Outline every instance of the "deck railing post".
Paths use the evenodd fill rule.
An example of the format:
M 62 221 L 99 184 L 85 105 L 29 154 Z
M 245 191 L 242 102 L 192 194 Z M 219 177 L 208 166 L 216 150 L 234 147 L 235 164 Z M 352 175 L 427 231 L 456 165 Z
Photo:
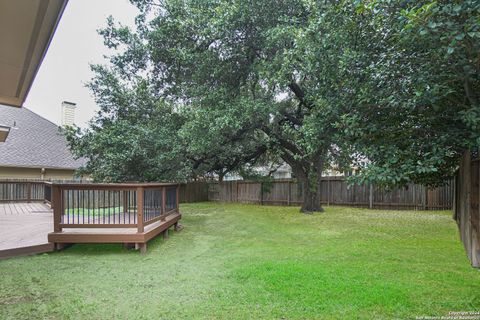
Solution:
M 144 231 L 143 211 L 144 207 L 144 188 L 142 187 L 137 187 L 136 191 L 137 197 L 137 232 L 139 233 L 143 233 Z
M 62 230 L 61 225 L 60 227 L 61 221 L 61 216 L 64 209 L 63 210 L 64 207 L 62 199 L 62 189 L 57 185 L 52 185 L 52 198 L 51 203 L 53 208 L 54 222 L 54 232 L 61 232 Z
M 128 201 L 128 190 L 124 190 L 122 194 L 123 196 L 123 211 L 124 215 L 125 215 L 129 214 Z
M 54 197 L 53 196 L 53 184 L 50 188 L 50 205 L 52 210 L 54 209 L 55 201 Z
M 176 211 L 178 214 L 179 210 L 179 192 L 180 186 L 181 185 L 177 184 L 176 189 Z
M 31 201 L 32 187 L 32 183 L 27 183 L 27 203 L 30 203 Z
M 166 217 L 165 215 L 166 213 L 166 188 L 164 185 L 162 188 L 162 195 L 161 210 L 162 219 L 160 220 L 165 221 Z

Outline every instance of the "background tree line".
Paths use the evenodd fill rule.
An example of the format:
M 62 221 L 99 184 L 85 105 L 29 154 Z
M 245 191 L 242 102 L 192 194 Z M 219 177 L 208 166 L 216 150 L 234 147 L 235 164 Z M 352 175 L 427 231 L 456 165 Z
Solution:
M 112 49 L 109 65 L 92 65 L 95 76 L 89 84 L 100 110 L 87 129 L 68 128 L 68 139 L 75 154 L 90 160 L 84 170 L 99 181 L 128 181 L 185 180 L 214 173 L 222 177 L 229 171 L 245 172 L 254 165 L 283 161 L 290 165 L 296 178 L 302 183 L 305 194 L 302 212 L 321 211 L 318 186 L 324 170 L 334 166 L 340 169 L 355 166 L 361 170 L 353 179 L 357 182 L 374 182 L 386 185 L 402 185 L 410 182 L 438 185 L 454 174 L 461 153 L 480 142 L 480 3 L 476 1 L 422 1 L 388 0 L 355 1 L 271 0 L 160 0 L 131 0 L 140 11 L 135 30 L 118 24 L 111 16 L 101 31 L 105 45 Z

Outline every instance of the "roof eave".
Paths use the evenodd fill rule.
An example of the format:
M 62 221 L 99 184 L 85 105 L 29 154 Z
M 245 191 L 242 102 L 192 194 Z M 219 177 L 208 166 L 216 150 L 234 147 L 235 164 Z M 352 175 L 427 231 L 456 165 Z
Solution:
M 9 20 L 5 23 L 5 17 L 1 18 L 7 26 L 11 25 L 8 21 L 12 21 L 13 26 L 18 19 L 21 23 L 29 15 L 23 10 L 19 10 L 25 7 L 32 10 L 35 8 L 38 10 L 29 16 L 35 16 L 32 30 L 28 32 L 22 29 L 13 27 L 3 34 L 4 40 L 0 35 L 0 43 L 6 48 L 4 54 L 10 58 L 14 56 L 22 57 L 22 63 L 18 62 L 10 65 L 7 58 L 5 58 L 5 64 L 0 64 L 0 72 L 6 75 L 13 73 L 15 76 L 0 79 L 0 104 L 16 107 L 21 107 L 25 101 L 51 42 L 68 0 L 61 0 L 29 2 L 6 0 L 0 0 L 0 5 L 13 9 L 12 11 L 18 13 L 18 17 L 14 16 L 8 16 Z M 9 41 L 12 39 L 19 39 L 29 44 L 25 46 L 15 46 Z M 38 4 L 38 7 L 32 6 L 28 7 L 30 3 Z M 7 51 L 10 44 L 12 51 Z M 32 18 L 28 21 L 32 22 Z

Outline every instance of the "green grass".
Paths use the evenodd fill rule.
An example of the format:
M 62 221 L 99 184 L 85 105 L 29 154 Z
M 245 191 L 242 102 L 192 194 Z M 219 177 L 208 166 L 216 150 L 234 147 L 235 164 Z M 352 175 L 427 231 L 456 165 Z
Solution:
M 65 215 L 73 216 L 76 218 L 77 216 L 81 217 L 79 218 L 91 216 L 89 217 L 96 216 L 103 216 L 123 214 L 123 206 L 118 206 L 120 207 L 114 207 L 98 208 L 92 209 L 80 207 L 81 208 L 73 208 L 65 209 L 64 212 Z
M 306 215 L 298 213 L 298 208 L 274 207 L 246 205 L 201 203 L 182 206 L 184 230 L 165 240 L 158 238 L 149 243 L 147 256 L 140 256 L 138 252 L 125 250 L 119 245 L 76 245 L 61 252 L 0 261 L 0 319 L 48 318 L 69 319 L 363 319 L 402 319 L 425 315 L 442 316 L 451 311 L 480 311 L 480 271 L 470 267 L 450 212 L 383 211 L 336 207 L 328 207 L 324 214 Z

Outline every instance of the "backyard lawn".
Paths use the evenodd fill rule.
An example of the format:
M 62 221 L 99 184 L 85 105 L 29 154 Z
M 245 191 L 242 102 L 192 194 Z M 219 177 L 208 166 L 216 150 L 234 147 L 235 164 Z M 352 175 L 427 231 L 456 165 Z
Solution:
M 0 319 L 48 318 L 95 319 L 319 319 L 397 319 L 445 315 L 450 311 L 480 311 L 480 271 L 470 267 L 458 237 L 458 231 L 449 211 L 435 212 L 389 211 L 336 207 L 327 207 L 324 214 L 306 215 L 298 213 L 298 208 L 229 204 L 202 203 L 182 205 L 184 231 L 174 233 L 165 241 L 159 237 L 149 243 L 147 255 L 123 249 L 121 245 L 75 245 L 61 252 L 0 261 Z

